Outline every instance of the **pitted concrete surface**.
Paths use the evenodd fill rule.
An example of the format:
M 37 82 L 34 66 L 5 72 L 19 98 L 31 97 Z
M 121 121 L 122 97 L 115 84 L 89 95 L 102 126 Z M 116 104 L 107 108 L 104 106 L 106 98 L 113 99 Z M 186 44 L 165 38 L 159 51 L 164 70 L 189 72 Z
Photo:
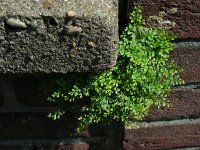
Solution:
M 96 71 L 110 68 L 115 65 L 117 57 L 117 52 L 116 52 L 118 40 L 118 0 L 37 0 L 0 0 L 0 73 L 50 73 L 85 72 Z

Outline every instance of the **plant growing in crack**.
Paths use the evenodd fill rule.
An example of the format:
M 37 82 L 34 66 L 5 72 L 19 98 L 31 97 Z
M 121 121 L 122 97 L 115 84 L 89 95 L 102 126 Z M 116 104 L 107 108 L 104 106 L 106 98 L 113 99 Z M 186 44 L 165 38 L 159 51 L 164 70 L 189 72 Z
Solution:
M 181 71 L 174 62 L 175 61 L 169 59 L 169 53 L 173 50 L 174 46 L 171 42 L 176 37 L 164 27 L 153 27 L 145 26 L 145 22 L 142 17 L 140 7 L 137 5 L 130 17 L 130 22 L 123 32 L 120 36 L 119 46 L 118 50 L 119 56 L 116 66 L 111 69 L 95 73 L 90 73 L 85 80 L 83 75 L 78 74 L 73 76 L 66 75 L 66 77 L 60 78 L 55 81 L 57 89 L 56 88 L 55 92 L 47 99 L 59 105 L 59 109 L 55 112 L 49 114 L 53 119 L 57 119 L 65 113 L 65 109 L 64 104 L 87 99 L 89 103 L 82 107 L 79 118 L 79 131 L 84 128 L 93 123 L 109 124 L 114 120 L 125 123 L 127 123 L 130 116 L 134 117 L 135 119 L 140 120 L 147 114 L 152 105 L 158 106 L 168 106 L 169 102 L 168 97 L 171 87 L 183 83 L 179 76 L 179 72 Z

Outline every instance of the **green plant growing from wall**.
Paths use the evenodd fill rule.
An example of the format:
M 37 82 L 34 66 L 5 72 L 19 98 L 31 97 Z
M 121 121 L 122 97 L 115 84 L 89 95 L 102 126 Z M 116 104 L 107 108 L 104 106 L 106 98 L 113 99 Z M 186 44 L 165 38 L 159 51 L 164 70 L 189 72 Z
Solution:
M 152 105 L 158 106 L 166 106 L 169 104 L 168 97 L 171 87 L 183 83 L 179 76 L 180 69 L 176 65 L 173 60 L 169 60 L 169 54 L 172 49 L 173 51 L 174 46 L 171 42 L 175 37 L 172 33 L 165 28 L 161 27 L 153 27 L 145 26 L 145 22 L 142 17 L 140 7 L 136 6 L 133 12 L 130 16 L 130 22 L 121 35 L 120 38 L 118 51 L 119 55 L 116 66 L 111 69 L 96 73 L 92 73 L 88 75 L 86 80 L 80 77 L 80 75 L 73 76 L 72 79 L 69 74 L 68 76 L 55 80 L 57 89 L 47 100 L 54 102 L 60 106 L 58 111 L 49 114 L 53 119 L 57 119 L 65 113 L 65 109 L 63 104 L 82 100 L 89 99 L 90 103 L 82 107 L 82 111 L 78 119 L 80 120 L 79 129 L 81 129 L 93 123 L 109 124 L 114 120 L 127 123 L 129 116 L 131 116 L 140 121 L 148 112 Z

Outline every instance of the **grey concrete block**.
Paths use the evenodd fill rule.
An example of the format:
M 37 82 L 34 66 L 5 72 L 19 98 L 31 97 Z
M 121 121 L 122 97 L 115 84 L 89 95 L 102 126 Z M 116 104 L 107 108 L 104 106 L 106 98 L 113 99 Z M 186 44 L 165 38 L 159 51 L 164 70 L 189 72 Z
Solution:
M 71 0 L 0 0 L 0 73 L 52 73 L 83 72 L 103 70 L 104 69 L 110 68 L 115 65 L 117 57 L 117 52 L 116 52 L 118 40 L 118 0 L 83 0 L 79 1 Z

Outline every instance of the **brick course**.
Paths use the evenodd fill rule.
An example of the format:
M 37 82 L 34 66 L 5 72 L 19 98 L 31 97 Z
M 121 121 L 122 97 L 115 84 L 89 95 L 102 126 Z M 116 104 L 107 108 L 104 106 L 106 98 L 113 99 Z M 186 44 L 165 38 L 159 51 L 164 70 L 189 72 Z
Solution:
M 198 0 L 173 0 L 167 1 L 169 0 L 130 0 L 131 7 L 130 8 L 132 11 L 132 6 L 131 6 L 133 2 L 138 1 L 143 7 L 143 13 L 146 19 L 147 18 L 153 15 L 157 15 L 162 11 L 168 12 L 169 10 L 174 8 L 178 10 L 177 11 L 176 13 L 168 13 L 166 20 L 167 19 L 176 23 L 176 25 L 173 29 L 173 31 L 177 34 L 179 38 L 200 38 L 200 27 L 199 29 L 200 23 L 200 1 Z
M 146 127 L 148 128 L 131 129 L 125 130 L 124 145 L 124 150 L 142 150 L 157 149 L 178 148 L 183 147 L 200 146 L 200 124 L 195 124 L 193 125 L 187 124 L 183 125 L 164 126 Z
M 166 120 L 177 119 L 193 117 L 200 117 L 200 107 L 199 109 L 200 103 L 200 89 L 177 89 L 171 91 L 170 99 L 171 101 L 171 106 L 168 108 L 160 108 L 160 109 L 153 107 L 150 112 L 146 118 L 146 120 L 150 121 L 161 120 Z

